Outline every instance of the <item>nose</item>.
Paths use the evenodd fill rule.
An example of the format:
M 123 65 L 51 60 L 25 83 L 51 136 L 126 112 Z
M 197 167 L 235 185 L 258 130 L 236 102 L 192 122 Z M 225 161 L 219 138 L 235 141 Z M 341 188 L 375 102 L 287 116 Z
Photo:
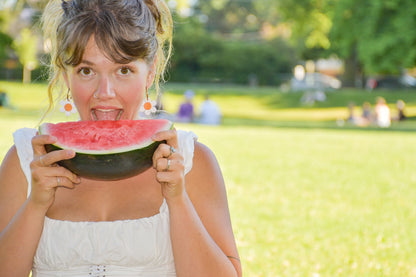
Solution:
M 93 96 L 97 99 L 104 100 L 114 98 L 116 95 L 114 86 L 113 82 L 110 77 L 105 77 L 105 76 L 100 79 L 99 84 Z

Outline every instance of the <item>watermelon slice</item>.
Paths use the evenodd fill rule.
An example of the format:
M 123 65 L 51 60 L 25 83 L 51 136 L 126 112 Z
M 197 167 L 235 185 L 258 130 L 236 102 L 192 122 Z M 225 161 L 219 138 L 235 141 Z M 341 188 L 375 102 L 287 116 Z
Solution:
M 151 139 L 152 135 L 160 131 L 167 130 L 173 128 L 173 123 L 164 119 L 148 119 L 144 120 L 120 120 L 114 121 L 110 120 L 92 121 L 65 122 L 56 124 L 50 123 L 43 123 L 39 128 L 39 133 L 55 136 L 58 141 L 54 144 L 44 145 L 47 152 L 64 149 L 71 149 L 76 152 L 76 156 L 72 159 L 59 161 L 58 164 L 70 170 L 79 176 L 92 179 L 101 180 L 115 180 L 122 179 L 134 176 L 148 169 L 152 164 L 152 157 L 155 150 L 161 142 L 156 142 Z

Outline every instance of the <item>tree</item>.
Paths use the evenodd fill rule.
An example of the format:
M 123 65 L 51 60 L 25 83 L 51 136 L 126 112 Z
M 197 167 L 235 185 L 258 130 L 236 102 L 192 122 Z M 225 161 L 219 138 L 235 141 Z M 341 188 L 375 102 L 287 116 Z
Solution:
M 331 36 L 335 49 L 337 49 L 340 55 L 345 58 L 356 55 L 363 67 L 364 72 L 372 74 L 377 73 L 398 73 L 404 68 L 414 67 L 416 64 L 416 32 L 413 30 L 416 23 L 416 7 L 413 0 L 374 0 L 368 3 L 356 0 L 339 0 L 333 17 L 334 27 L 331 31 Z
M 209 32 L 214 32 L 226 35 L 234 35 L 243 34 L 251 32 L 256 32 L 260 29 L 261 21 L 257 15 L 253 0 L 245 0 L 241 1 L 229 0 L 208 0 L 204 1 L 198 1 L 194 7 L 196 15 L 204 19 L 205 27 Z
M 3 65 L 5 60 L 8 58 L 8 52 L 11 48 L 12 43 L 13 39 L 5 32 L 6 30 L 7 22 L 9 18 L 8 13 L 4 10 L 0 12 L 0 64 Z
M 38 37 L 32 34 L 29 28 L 25 28 L 21 30 L 20 35 L 13 43 L 13 47 L 17 54 L 19 58 L 19 60 L 23 66 L 23 83 L 27 83 L 31 81 L 31 71 L 35 69 L 38 65 L 37 56 L 37 44 Z
M 414 29 L 416 18 L 416 7 L 413 0 L 375 0 L 371 1 L 347 0 L 280 0 L 277 4 L 285 21 L 291 24 L 294 41 L 298 41 L 308 49 L 319 47 L 326 49 L 330 52 L 335 53 L 345 60 L 346 70 L 346 82 L 352 84 L 363 84 L 362 80 L 365 74 L 384 73 L 389 74 L 398 72 L 404 68 L 414 67 L 416 63 L 416 33 Z
M 328 36 L 330 30 L 332 26 L 329 9 L 330 6 L 328 2 L 330 0 L 287 0 L 277 1 L 276 4 L 283 20 L 287 22 L 290 26 L 292 31 L 292 38 L 299 49 L 311 48 L 320 49 L 329 49 L 331 45 Z

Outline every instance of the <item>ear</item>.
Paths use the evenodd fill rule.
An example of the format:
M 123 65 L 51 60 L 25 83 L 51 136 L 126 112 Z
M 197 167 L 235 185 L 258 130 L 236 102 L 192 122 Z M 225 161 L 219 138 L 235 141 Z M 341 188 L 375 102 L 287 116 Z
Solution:
M 156 73 L 157 62 L 157 58 L 156 56 L 153 62 L 150 66 L 148 73 L 147 80 L 146 84 L 147 88 L 150 88 L 153 83 Z

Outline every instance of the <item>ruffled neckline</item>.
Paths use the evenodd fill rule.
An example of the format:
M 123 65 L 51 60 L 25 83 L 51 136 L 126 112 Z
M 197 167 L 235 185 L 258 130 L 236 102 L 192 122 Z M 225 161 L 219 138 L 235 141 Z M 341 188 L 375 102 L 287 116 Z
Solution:
M 78 224 L 100 224 L 121 223 L 137 223 L 139 222 L 153 220 L 159 217 L 163 214 L 168 211 L 167 204 L 165 199 L 163 199 L 163 201 L 159 209 L 159 212 L 154 215 L 148 217 L 144 217 L 135 219 L 124 219 L 109 221 L 74 221 L 68 220 L 54 219 L 49 217 L 45 215 L 45 221 L 47 221 L 53 223 L 57 223 Z

